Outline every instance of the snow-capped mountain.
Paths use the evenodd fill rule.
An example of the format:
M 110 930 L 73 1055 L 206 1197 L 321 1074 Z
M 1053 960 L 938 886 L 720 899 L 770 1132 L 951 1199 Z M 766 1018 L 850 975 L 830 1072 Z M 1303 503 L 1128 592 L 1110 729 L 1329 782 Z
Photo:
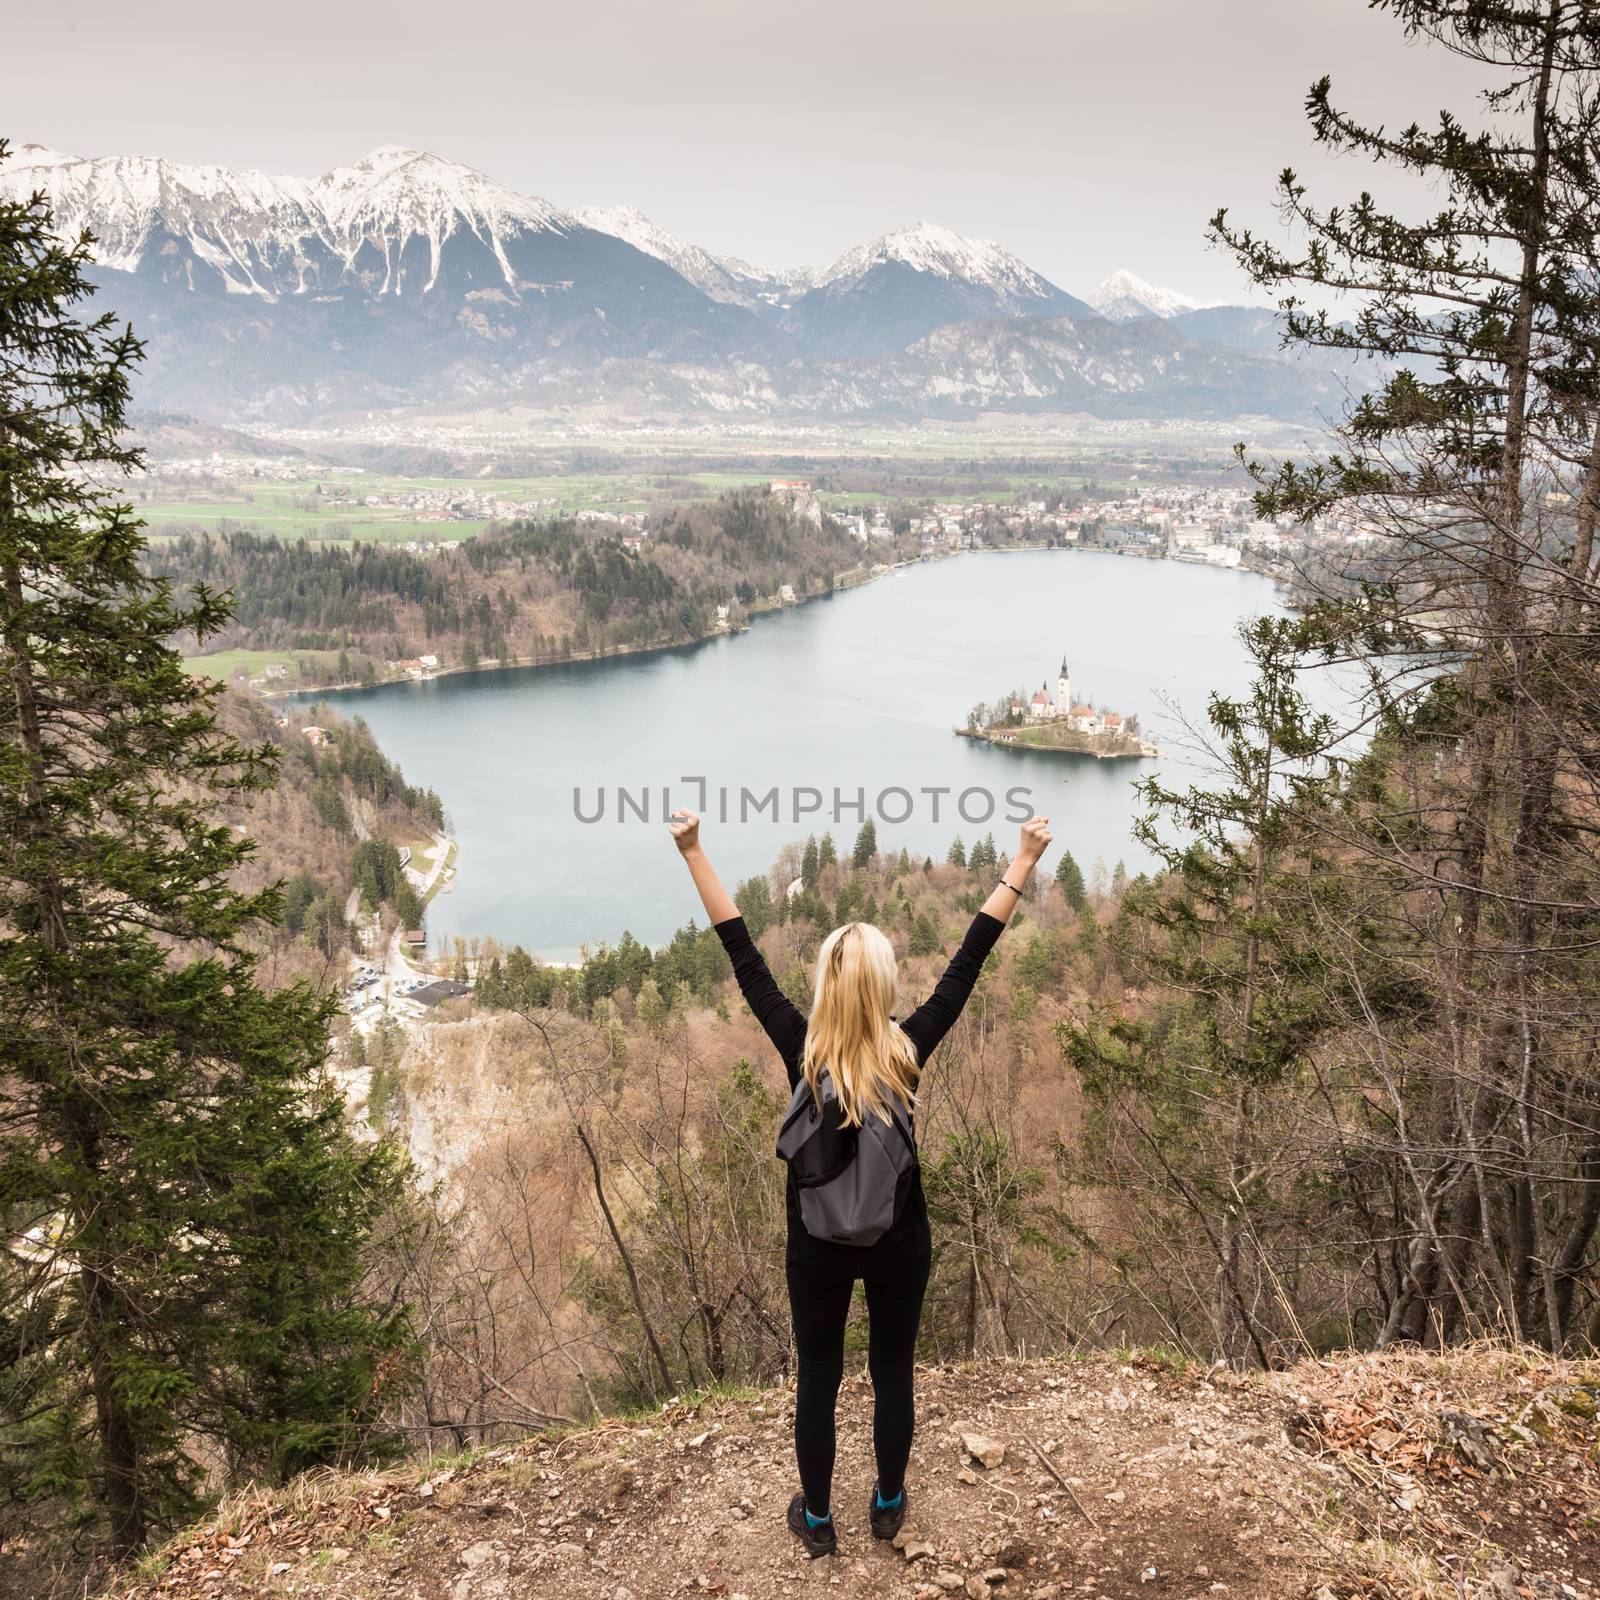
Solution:
M 427 293 L 438 280 L 448 241 L 468 236 L 491 253 L 507 288 L 514 292 L 521 287 L 519 269 L 510 256 L 512 242 L 527 235 L 576 233 L 581 227 L 577 220 L 542 199 L 524 196 L 459 163 L 429 153 L 383 145 L 354 166 L 334 169 L 313 186 L 313 197 L 320 206 L 333 242 L 352 266 L 369 252 L 382 259 L 385 273 L 375 292 L 401 293 L 405 289 L 407 260 L 419 243 L 426 245 L 428 269 L 420 290 Z
M 184 165 L 144 156 L 81 158 L 26 144 L 0 172 L 0 192 L 19 196 L 39 187 L 50 194 L 58 224 L 68 231 L 87 227 L 97 236 L 96 258 L 103 267 L 137 272 L 159 247 L 171 259 L 173 240 L 187 245 L 192 256 L 169 261 L 163 272 L 179 265 L 190 287 L 202 287 L 193 274 L 212 272 L 228 292 L 273 297 L 335 288 L 351 273 L 373 294 L 427 291 L 437 279 L 448 241 L 470 237 L 492 255 L 508 288 L 519 287 L 507 245 L 521 235 L 577 232 L 583 225 L 545 201 L 520 195 L 466 166 L 425 152 L 384 145 L 353 166 L 339 168 L 315 180 L 207 166 Z M 426 262 L 426 275 L 415 281 L 417 261 Z
M 918 272 L 987 289 L 1002 303 L 1018 310 L 1060 291 L 995 242 L 962 236 L 949 229 L 923 221 L 884 235 L 847 252 L 815 275 L 814 287 L 853 288 L 876 268 L 889 264 L 904 266 Z
M 322 216 L 306 180 L 210 166 L 184 166 L 153 157 L 130 155 L 86 159 L 25 143 L 0 170 L 0 194 L 19 199 L 38 189 L 49 193 L 58 227 L 65 234 L 88 228 L 96 235 L 95 259 L 106 268 L 138 271 L 158 233 L 186 236 L 230 292 L 266 292 L 257 277 L 264 268 L 270 277 L 284 252 L 292 259 L 294 242 L 322 232 Z
M 584 225 L 623 240 L 635 248 L 667 264 L 715 301 L 755 308 L 771 303 L 761 292 L 779 284 L 779 277 L 732 258 L 718 257 L 659 226 L 634 207 L 579 207 L 574 214 Z
M 1124 269 L 1112 273 L 1086 297 L 1089 304 L 1104 317 L 1114 321 L 1126 321 L 1146 317 L 1170 318 L 1188 312 L 1203 309 L 1217 303 L 1198 300 L 1176 291 L 1151 284 Z
M 310 179 L 129 156 L 81 158 L 30 144 L 0 163 L 0 197 L 48 196 L 60 233 L 91 232 L 102 305 L 131 321 L 148 346 L 135 395 L 143 403 L 222 419 L 314 415 L 398 405 L 604 407 L 638 417 L 959 413 L 963 407 L 1079 408 L 1117 415 L 1234 415 L 1255 409 L 1253 387 L 1282 416 L 1294 411 L 1295 372 L 1267 348 L 1273 327 L 1237 308 L 1184 313 L 1192 302 L 1119 274 L 1102 287 L 1109 317 L 1139 316 L 1125 327 L 1057 287 L 1000 246 L 924 222 L 883 236 L 820 268 L 776 273 L 700 249 L 628 209 L 567 211 L 430 152 L 383 145 L 358 162 Z
M 452 392 L 487 399 L 506 392 L 508 369 L 558 348 L 567 369 L 633 357 L 714 362 L 767 353 L 771 338 L 744 309 L 716 303 L 663 262 L 555 207 L 429 152 L 386 146 L 312 181 L 128 156 L 82 159 L 29 146 L 0 166 L 0 195 L 48 193 L 60 231 L 90 230 L 108 300 L 150 338 L 143 390 L 182 405 L 185 393 L 236 393 L 258 407 L 299 408 L 403 403 L 426 375 L 448 373 Z
M 815 286 L 796 300 L 781 325 L 811 352 L 839 357 L 880 357 L 902 349 L 943 324 L 999 316 L 1046 316 L 1095 317 L 1092 308 L 1049 282 L 992 241 L 966 237 L 925 221 L 889 234 L 848 252 L 817 274 Z

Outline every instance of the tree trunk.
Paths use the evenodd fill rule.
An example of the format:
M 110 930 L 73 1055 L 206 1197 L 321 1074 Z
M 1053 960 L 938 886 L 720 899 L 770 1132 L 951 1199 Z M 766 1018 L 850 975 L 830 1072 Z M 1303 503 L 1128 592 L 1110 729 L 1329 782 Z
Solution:
M 581 1121 L 574 1117 L 574 1129 L 590 1164 L 594 1191 L 604 1219 L 628 1279 L 631 1297 L 661 1382 L 663 1395 L 671 1395 L 674 1386 L 669 1366 L 644 1303 L 641 1288 L 633 1259 L 616 1221 L 605 1193 L 602 1169 L 594 1145 Z

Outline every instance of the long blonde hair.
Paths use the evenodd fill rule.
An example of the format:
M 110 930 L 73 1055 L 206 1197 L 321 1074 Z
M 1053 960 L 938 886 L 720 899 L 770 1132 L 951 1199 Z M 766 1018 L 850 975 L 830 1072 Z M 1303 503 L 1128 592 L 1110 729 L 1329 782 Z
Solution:
M 889 1122 L 891 1094 L 908 1107 L 913 1103 L 919 1071 L 915 1046 L 890 1016 L 898 989 L 895 953 L 891 942 L 876 926 L 854 921 L 833 931 L 823 942 L 818 955 L 814 999 L 802 1056 L 802 1070 L 814 1096 L 820 1097 L 818 1083 L 822 1068 L 829 1069 L 846 1125 L 860 1126 L 868 1113 Z

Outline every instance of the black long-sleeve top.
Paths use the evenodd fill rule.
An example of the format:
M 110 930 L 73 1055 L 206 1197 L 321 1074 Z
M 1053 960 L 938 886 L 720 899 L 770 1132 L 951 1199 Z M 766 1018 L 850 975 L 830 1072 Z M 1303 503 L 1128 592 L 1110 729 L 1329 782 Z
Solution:
M 713 924 L 728 954 L 743 997 L 783 1061 L 791 1090 L 799 1083 L 808 1020 L 779 987 L 741 916 Z M 899 1024 L 915 1049 L 920 1069 L 960 1016 L 988 955 L 1005 927 L 1001 921 L 980 911 L 976 914 L 960 946 L 929 997 Z M 897 1237 L 904 1231 L 903 1224 L 925 1226 L 926 1203 L 918 1170 L 905 1206 L 906 1216 L 890 1232 Z M 797 1196 L 790 1180 L 788 1208 L 791 1230 L 800 1227 Z

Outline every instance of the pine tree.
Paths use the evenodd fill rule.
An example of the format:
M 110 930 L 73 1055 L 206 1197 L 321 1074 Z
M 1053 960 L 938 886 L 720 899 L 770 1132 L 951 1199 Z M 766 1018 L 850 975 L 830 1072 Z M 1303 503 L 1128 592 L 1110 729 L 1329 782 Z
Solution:
M 908 956 L 919 957 L 936 953 L 940 947 L 940 934 L 938 925 L 929 913 L 921 912 L 915 918 L 911 927 L 908 943 Z
M 965 848 L 962 840 L 958 834 L 947 853 L 947 864 L 963 867 L 967 867 L 967 858 Z
M 809 836 L 802 855 L 801 872 L 801 880 L 803 888 L 809 891 L 815 888 L 820 870 L 818 849 L 815 837 Z
M 4 1256 L 6 1379 L 0 1386 L 0 1467 L 9 1493 L 96 1501 L 119 1554 L 193 1508 L 202 1473 L 193 1440 L 240 1472 L 276 1474 L 359 1454 L 373 1443 L 384 1391 L 405 1346 L 405 1315 L 362 1305 L 363 1250 L 375 1215 L 394 1198 L 399 1173 L 387 1147 L 357 1148 L 344 1134 L 342 1102 L 323 1074 L 331 1002 L 298 985 L 269 995 L 257 986 L 249 937 L 281 909 L 278 890 L 242 895 L 229 882 L 254 847 L 210 817 L 213 804 L 267 787 L 273 776 L 272 748 L 245 748 L 218 728 L 215 688 L 187 675 L 169 637 L 214 634 L 227 610 L 203 585 L 183 604 L 141 570 L 141 525 L 99 483 L 140 460 L 123 438 L 130 374 L 141 345 L 109 315 L 83 320 L 89 241 L 60 242 L 42 196 L 0 203 L 0 869 L 0 1005 L 5 1072 L 0 1081 L 0 1204 L 26 1251 Z
M 1071 853 L 1063 847 L 1055 874 L 1055 881 L 1061 888 L 1067 904 L 1074 912 L 1082 912 L 1088 902 L 1083 874 Z
M 1092 1097 L 1143 1091 L 1154 1108 L 1161 1172 L 1215 1253 L 1219 1296 L 1213 1319 L 1222 1356 L 1269 1365 L 1268 1338 L 1255 1313 L 1270 1269 L 1252 1259 L 1262 1236 L 1245 1209 L 1253 1195 L 1251 1154 L 1261 1093 L 1301 1068 L 1326 1019 L 1316 991 L 1316 943 L 1305 934 L 1300 884 L 1328 869 L 1302 842 L 1307 815 L 1326 803 L 1324 761 L 1333 725 L 1310 709 L 1295 680 L 1301 642 L 1295 623 L 1267 617 L 1241 630 L 1257 671 L 1248 699 L 1213 696 L 1208 709 L 1221 767 L 1219 787 L 1171 791 L 1153 777 L 1138 786 L 1151 808 L 1134 832 L 1170 869 L 1162 890 L 1122 924 L 1131 963 L 1155 973 L 1196 1009 L 1193 1029 L 1183 1030 L 1139 1021 L 1108 1028 L 1070 1023 L 1062 1035 Z M 1212 1124 L 1232 1127 L 1225 1149 L 1218 1154 L 1193 1135 Z M 1284 863 L 1298 843 L 1303 853 L 1289 869 Z
M 739 885 L 733 898 L 752 938 L 758 939 L 773 922 L 775 914 L 768 879 L 763 875 L 747 879 Z
M 874 819 L 868 818 L 863 824 L 857 835 L 852 854 L 853 865 L 857 868 L 866 868 L 877 853 L 877 843 Z
M 397 883 L 393 893 L 392 902 L 396 917 L 405 929 L 421 928 L 425 909 L 421 898 L 411 883 L 402 876 Z
M 1312 87 L 1307 110 L 1318 143 L 1420 179 L 1430 193 L 1414 219 L 1383 211 L 1368 191 L 1348 205 L 1317 205 L 1292 170 L 1279 180 L 1280 207 L 1305 244 L 1292 250 L 1215 219 L 1212 230 L 1261 285 L 1280 291 L 1292 341 L 1381 358 L 1385 377 L 1349 410 L 1329 456 L 1258 471 L 1261 512 L 1310 518 L 1333 508 L 1378 534 L 1357 569 L 1330 571 L 1304 594 L 1308 648 L 1325 659 L 1356 658 L 1370 687 L 1355 722 L 1376 734 L 1373 757 L 1349 773 L 1349 804 L 1330 824 L 1349 869 L 1386 911 L 1345 925 L 1324 914 L 1322 946 L 1362 988 L 1402 980 L 1430 1004 L 1429 1026 L 1395 1026 L 1365 1003 L 1347 1016 L 1350 1046 L 1384 1062 L 1385 1099 L 1356 1102 L 1373 1183 L 1359 1202 L 1372 1208 L 1383 1322 L 1378 1342 L 1506 1328 L 1559 1347 L 1588 1319 L 1576 1283 L 1600 1233 L 1600 1208 L 1588 1200 L 1600 1135 L 1600 1087 L 1591 1046 L 1600 882 L 1591 830 L 1600 765 L 1595 527 L 1600 518 L 1600 10 L 1576 0 L 1374 0 L 1411 35 L 1468 60 L 1487 83 L 1477 130 L 1451 111 L 1429 126 L 1364 127 L 1337 103 L 1326 78 Z
M 818 854 L 818 863 L 820 869 L 837 864 L 837 853 L 835 843 L 830 832 L 823 835 L 819 845 Z

